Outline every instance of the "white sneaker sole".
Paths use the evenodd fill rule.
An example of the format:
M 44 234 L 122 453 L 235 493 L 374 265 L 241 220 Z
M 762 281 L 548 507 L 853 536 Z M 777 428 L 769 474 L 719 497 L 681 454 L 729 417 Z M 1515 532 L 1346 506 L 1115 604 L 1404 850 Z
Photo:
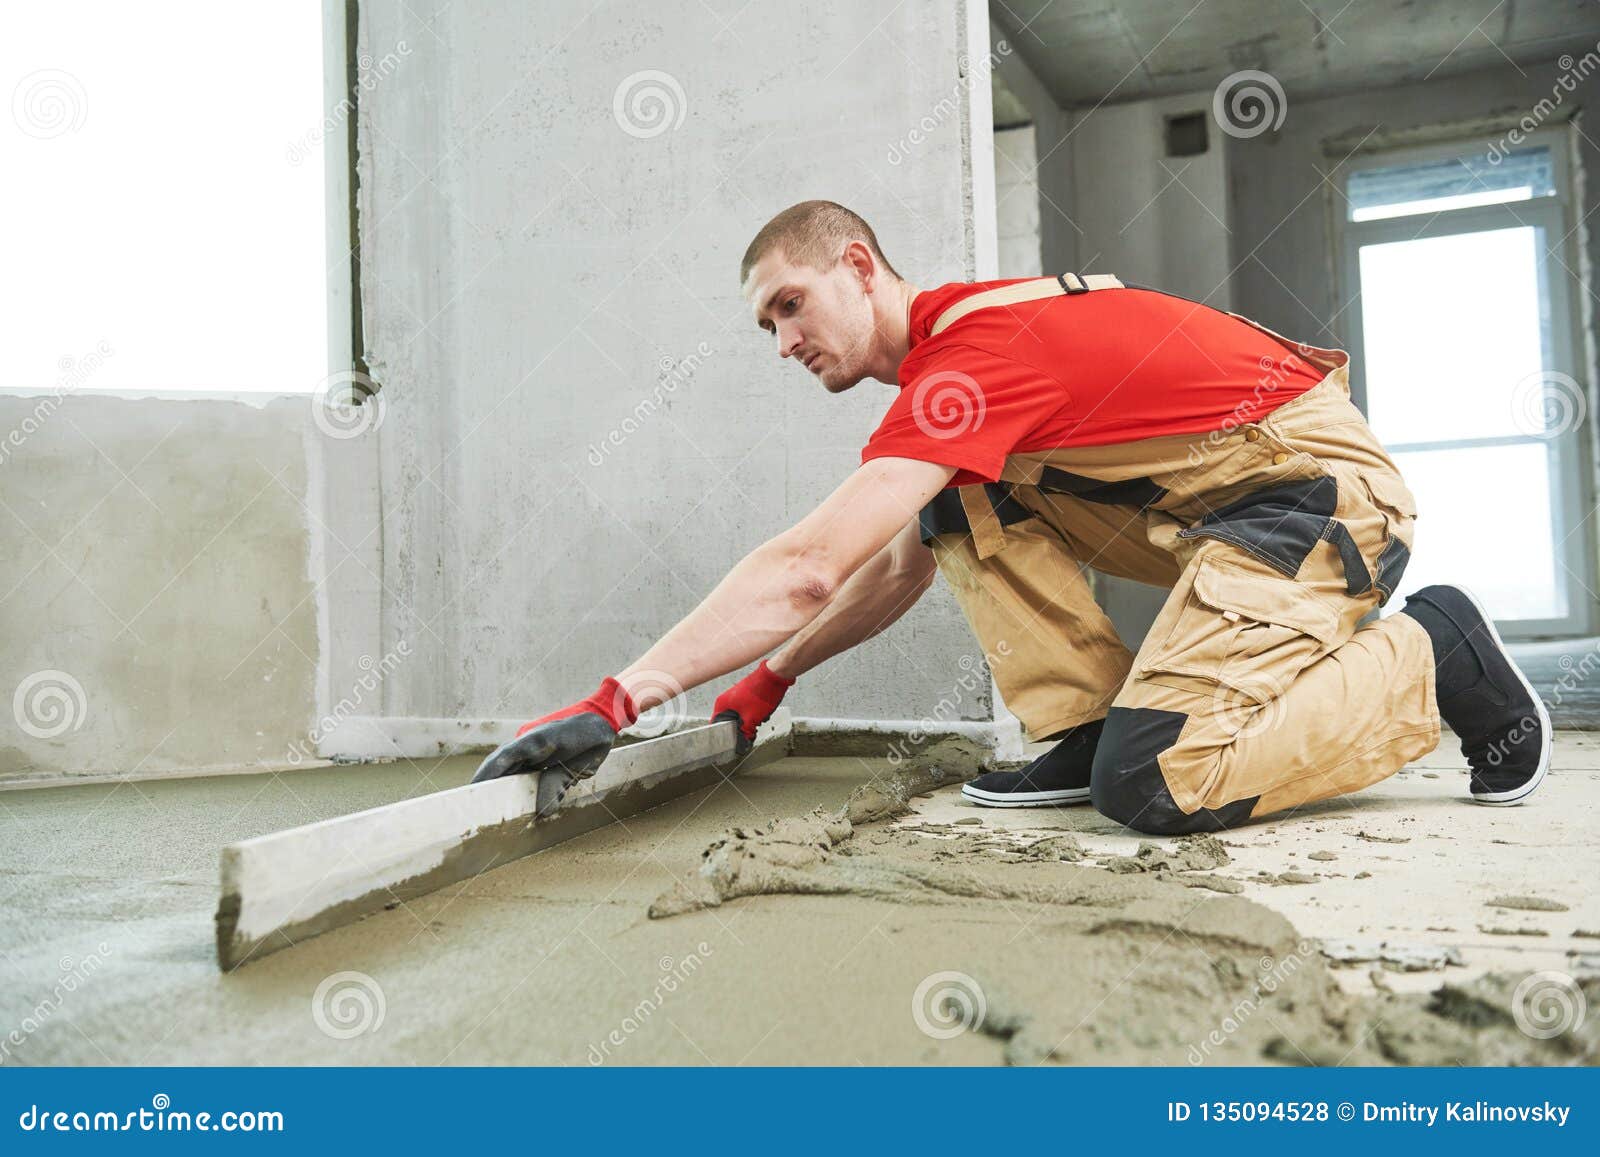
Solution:
M 1472 602 L 1488 627 L 1495 643 L 1535 704 L 1541 731 L 1541 749 L 1536 770 L 1527 782 L 1516 788 L 1501 792 L 1470 792 L 1476 802 L 1491 806 L 1509 806 L 1520 802 L 1538 788 L 1548 773 L 1552 752 L 1553 729 L 1545 704 L 1532 685 L 1508 652 L 1491 616 L 1473 591 L 1459 584 L 1453 584 Z
M 1009 807 L 1013 808 L 1059 806 L 1087 803 L 1090 799 L 1090 792 L 1088 788 L 1033 792 L 994 793 L 964 785 L 962 789 L 962 795 L 980 805 L 988 807 Z

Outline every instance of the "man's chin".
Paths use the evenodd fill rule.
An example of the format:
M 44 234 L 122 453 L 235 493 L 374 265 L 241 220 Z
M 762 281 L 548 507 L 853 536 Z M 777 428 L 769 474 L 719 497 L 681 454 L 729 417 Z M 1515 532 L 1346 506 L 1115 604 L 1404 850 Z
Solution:
M 842 376 L 835 371 L 826 371 L 818 375 L 819 380 L 825 389 L 830 393 L 835 394 L 844 392 L 850 389 L 862 380 L 862 374 L 853 374 Z

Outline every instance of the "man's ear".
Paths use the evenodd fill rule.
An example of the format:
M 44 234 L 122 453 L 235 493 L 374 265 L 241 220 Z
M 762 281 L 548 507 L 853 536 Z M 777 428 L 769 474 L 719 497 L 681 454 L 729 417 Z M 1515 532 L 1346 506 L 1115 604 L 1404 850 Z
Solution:
M 875 259 L 870 248 L 861 240 L 852 240 L 847 245 L 841 259 L 852 271 L 861 284 L 864 291 L 870 293 L 873 289 L 878 271 Z

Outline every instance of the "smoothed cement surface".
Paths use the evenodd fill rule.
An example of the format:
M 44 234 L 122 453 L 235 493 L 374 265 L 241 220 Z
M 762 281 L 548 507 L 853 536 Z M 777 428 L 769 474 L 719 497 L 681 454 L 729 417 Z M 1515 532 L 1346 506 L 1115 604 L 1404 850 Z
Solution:
M 18 792 L 0 798 L 0 970 L 0 1059 L 7 1063 L 1037 1063 L 1374 1063 L 1593 1062 L 1596 1022 L 1549 1042 L 1518 1033 L 1508 1010 L 1513 979 L 1437 974 L 1431 987 L 1444 996 L 1347 994 L 1310 939 L 1267 905 L 1291 888 L 1263 890 L 1262 903 L 1179 881 L 1235 875 L 1237 851 L 1167 842 L 1140 866 L 1080 853 L 1071 841 L 1008 837 L 994 812 L 893 821 L 895 776 L 884 760 L 792 758 L 220 975 L 211 952 L 217 849 L 235 839 L 465 781 L 472 760 Z M 664 897 L 707 894 L 699 872 L 707 849 L 713 874 L 734 865 L 743 880 L 706 902 L 661 905 Z M 953 793 L 923 776 L 910 805 L 935 812 Z M 1415 810 L 1438 827 L 1462 803 L 1416 799 Z M 963 1004 L 983 1007 L 982 1030 L 948 1033 Z M 1529 828 L 1550 820 L 1530 807 L 1516 813 Z M 1089 813 L 1076 809 L 1049 814 L 1070 826 Z M 1167 873 L 1125 870 L 1167 860 Z

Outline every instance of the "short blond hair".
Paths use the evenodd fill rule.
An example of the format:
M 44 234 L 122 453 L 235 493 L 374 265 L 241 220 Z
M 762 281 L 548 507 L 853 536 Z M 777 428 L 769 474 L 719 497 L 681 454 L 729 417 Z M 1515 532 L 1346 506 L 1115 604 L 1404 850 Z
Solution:
M 741 263 L 740 284 L 745 284 L 754 265 L 774 249 L 781 249 L 791 261 L 825 271 L 831 269 L 851 241 L 863 241 L 886 272 L 898 280 L 899 276 L 884 256 L 874 231 L 862 217 L 841 205 L 824 199 L 799 202 L 777 214 L 759 231 L 746 250 Z

